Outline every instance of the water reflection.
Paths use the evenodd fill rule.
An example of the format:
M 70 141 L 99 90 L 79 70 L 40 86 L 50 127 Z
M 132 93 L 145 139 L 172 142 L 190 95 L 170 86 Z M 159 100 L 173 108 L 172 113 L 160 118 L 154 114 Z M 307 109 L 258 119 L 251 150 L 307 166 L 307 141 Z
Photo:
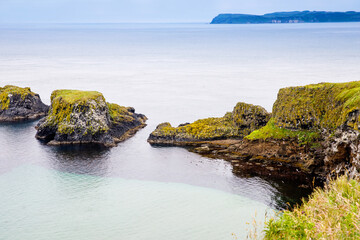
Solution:
M 77 145 L 55 146 L 44 146 L 48 148 L 48 154 L 50 155 L 48 163 L 50 167 L 58 171 L 79 174 L 84 174 L 100 176 L 106 176 L 108 172 L 109 164 L 109 149 L 97 144 L 92 144 L 88 145 Z
M 185 148 L 173 147 L 151 147 L 145 140 L 155 126 L 150 122 L 150 126 L 140 131 L 132 138 L 114 148 L 109 149 L 98 145 L 84 145 L 48 146 L 34 138 L 36 121 L 32 122 L 0 125 L 0 172 L 4 173 L 25 164 L 32 164 L 39 165 L 65 173 L 123 178 L 150 181 L 181 183 L 215 189 L 244 196 L 278 209 L 286 208 L 289 204 L 299 203 L 301 198 L 308 194 L 309 190 L 298 188 L 297 183 L 275 181 L 271 181 L 257 177 L 235 176 L 232 172 L 232 167 L 230 163 L 220 159 L 211 159 L 189 152 Z M 61 184 L 61 178 L 56 182 Z
M 254 189 L 249 193 L 244 189 L 240 192 L 245 192 L 249 198 L 253 198 L 254 192 L 260 193 L 264 194 L 259 199 L 255 198 L 257 200 L 265 203 L 270 206 L 274 208 L 279 210 L 288 209 L 302 203 L 302 199 L 308 197 L 314 189 L 305 185 L 299 185 L 299 182 L 287 180 L 286 181 L 278 179 L 272 179 L 268 177 L 264 176 L 248 176 L 245 172 L 245 174 L 238 173 L 234 175 L 239 179 L 248 179 L 249 183 L 256 182 L 256 185 L 260 186 L 259 190 Z M 267 200 L 264 202 L 264 197 Z

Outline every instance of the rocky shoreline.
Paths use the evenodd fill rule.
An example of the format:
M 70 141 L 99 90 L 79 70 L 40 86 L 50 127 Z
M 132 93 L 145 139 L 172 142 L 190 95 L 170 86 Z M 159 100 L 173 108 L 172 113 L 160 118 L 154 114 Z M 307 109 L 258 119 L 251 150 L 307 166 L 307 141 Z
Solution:
M 327 181 L 330 177 L 346 173 L 352 176 L 360 176 L 360 81 L 344 83 L 323 83 L 297 87 L 280 88 L 272 113 L 268 113 L 263 107 L 239 102 L 231 112 L 226 113 L 223 117 L 202 119 L 174 127 L 169 123 L 162 123 L 151 133 L 147 141 L 152 145 L 185 147 L 191 151 L 207 157 L 227 160 L 232 164 L 234 173 L 243 176 L 260 176 L 264 178 L 297 181 L 299 185 L 308 186 Z M 110 147 L 133 136 L 138 130 L 146 126 L 146 115 L 135 113 L 135 108 L 122 106 L 107 102 L 102 94 L 96 91 L 56 90 L 51 94 L 51 106 L 49 107 L 42 103 L 38 94 L 31 92 L 30 88 L 21 88 L 14 86 L 6 86 L 0 89 L 0 121 L 8 121 L 29 120 L 43 117 L 36 126 L 36 138 L 49 145 L 82 144 L 94 143 Z
M 266 178 L 298 181 L 299 185 L 310 186 L 323 183 L 332 176 L 340 175 L 346 172 L 352 176 L 359 175 L 360 167 L 360 139 L 359 135 L 360 115 L 360 82 L 351 82 L 347 83 L 324 83 L 298 87 L 285 88 L 280 90 L 271 115 L 265 126 L 254 129 L 247 135 L 232 135 L 231 137 L 223 136 L 219 140 L 211 136 L 218 136 L 218 126 L 208 126 L 202 128 L 214 130 L 214 135 L 208 132 L 207 138 L 196 137 L 190 138 L 183 138 L 192 134 L 192 128 L 181 126 L 174 128 L 168 123 L 161 124 L 149 135 L 148 142 L 153 145 L 172 146 L 181 146 L 186 147 L 191 151 L 208 157 L 223 159 L 232 163 L 234 173 L 244 176 L 260 176 Z M 257 118 L 251 118 L 255 123 Z M 239 114 L 240 118 L 246 116 Z

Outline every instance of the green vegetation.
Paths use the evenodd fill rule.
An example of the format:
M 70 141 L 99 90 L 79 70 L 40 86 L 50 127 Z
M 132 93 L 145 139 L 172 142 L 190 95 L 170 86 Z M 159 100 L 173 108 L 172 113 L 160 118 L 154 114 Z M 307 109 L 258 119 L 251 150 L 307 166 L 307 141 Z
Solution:
M 51 107 L 48 115 L 46 121 L 48 125 L 54 126 L 58 126 L 58 132 L 64 134 L 69 134 L 75 131 L 75 126 L 78 126 L 77 119 L 72 116 L 76 113 L 85 113 L 92 109 L 94 110 L 98 108 L 106 109 L 106 104 L 105 99 L 101 93 L 94 91 L 66 90 L 55 90 L 51 95 Z M 92 133 L 99 131 L 107 131 L 108 127 L 102 119 L 98 119 L 97 124 L 95 124 L 94 119 L 88 118 L 85 123 L 88 130 Z
M 316 189 L 314 193 L 310 196 L 309 200 L 303 202 L 302 206 L 297 207 L 291 211 L 287 210 L 281 213 L 277 218 L 273 218 L 267 221 L 265 229 L 265 239 L 342 239 L 360 239 L 360 185 L 359 181 L 353 179 L 349 180 L 345 175 L 335 180 L 331 181 L 329 185 L 324 190 L 320 189 Z
M 328 83 L 314 84 L 302 87 L 292 87 L 280 89 L 278 96 L 273 108 L 273 115 L 276 126 L 292 129 L 307 129 L 315 130 L 325 128 L 329 130 L 333 130 L 345 124 L 352 128 L 357 130 L 360 123 L 359 113 L 360 107 L 360 81 L 355 82 L 339 83 Z
M 197 120 L 193 123 L 177 127 L 173 127 L 168 123 L 164 123 L 158 126 L 156 130 L 152 134 L 152 136 L 159 137 L 168 137 L 182 139 L 207 140 L 233 138 L 241 138 L 247 135 L 252 131 L 265 125 L 270 116 L 263 107 L 243 103 L 238 103 L 234 108 L 233 112 L 226 113 L 224 117 L 216 118 L 209 118 Z
M 55 90 L 51 95 L 51 101 L 64 102 L 62 103 L 72 104 L 76 103 L 80 104 L 82 103 L 86 103 L 90 100 L 96 100 L 101 97 L 103 101 L 104 99 L 103 95 L 99 92 L 95 91 L 90 91 L 70 90 Z
M 63 134 L 71 134 L 76 131 L 83 132 L 85 128 L 84 134 L 94 134 L 100 132 L 105 132 L 109 130 L 109 122 L 118 123 L 130 122 L 135 121 L 134 114 L 125 107 L 110 103 L 106 103 L 104 96 L 100 92 L 94 91 L 66 90 L 54 90 L 51 96 L 51 107 L 48 115 L 46 119 L 46 125 L 57 128 L 58 133 Z
M 7 85 L 2 88 L 0 86 L 0 110 L 5 110 L 9 108 L 10 100 L 9 95 L 20 95 L 22 99 L 26 99 L 24 98 L 28 95 L 32 95 L 33 96 L 36 94 L 32 92 L 31 92 L 30 88 L 26 87 L 27 88 L 23 88 L 15 86 L 9 85 Z
M 259 126 L 263 126 L 269 121 L 270 117 L 270 115 L 263 107 L 255 105 L 243 103 L 244 102 L 239 102 L 234 108 L 232 112 L 232 118 L 235 125 L 240 128 L 247 128 L 249 132 L 254 131 L 254 130 L 259 128 Z
M 108 108 L 109 108 L 110 120 L 116 123 L 129 122 L 134 121 L 134 118 L 132 113 L 126 107 L 117 105 L 118 104 L 111 103 L 107 103 Z
M 259 129 L 252 132 L 252 133 L 245 137 L 245 139 L 252 140 L 263 139 L 261 140 L 272 139 L 296 139 L 300 145 L 311 144 L 313 144 L 320 136 L 320 132 L 305 130 L 291 130 L 284 128 L 277 127 L 275 124 L 275 121 L 272 117 L 267 124 L 267 125 Z
M 94 100 L 96 104 L 100 101 L 105 102 L 105 100 L 102 94 L 98 92 L 94 91 L 67 90 L 55 90 L 51 95 L 51 110 L 48 118 L 51 118 L 54 125 L 65 120 L 69 122 L 70 120 L 70 116 L 73 111 L 75 107 L 82 111 L 86 111 L 86 107 L 91 105 L 89 101 Z
M 173 127 L 168 123 L 163 124 L 159 127 L 152 133 L 156 136 L 175 137 L 189 139 L 194 139 L 202 140 L 206 139 L 229 138 L 233 138 L 238 136 L 238 132 L 233 123 L 230 113 L 221 118 L 210 118 L 198 120 L 193 123 L 184 126 L 176 127 L 178 128 Z

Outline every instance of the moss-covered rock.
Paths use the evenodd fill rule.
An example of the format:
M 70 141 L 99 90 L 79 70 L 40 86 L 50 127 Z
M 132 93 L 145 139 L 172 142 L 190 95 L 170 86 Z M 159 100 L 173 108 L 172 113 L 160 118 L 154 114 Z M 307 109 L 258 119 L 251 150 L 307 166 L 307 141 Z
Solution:
M 360 169 L 360 135 L 359 131 L 360 119 L 360 81 L 355 82 L 341 83 L 325 83 L 315 84 L 299 87 L 292 87 L 280 89 L 277 99 L 273 107 L 272 119 L 264 127 L 253 132 L 244 139 L 253 141 L 262 140 L 269 142 L 278 142 L 285 148 L 295 142 L 300 146 L 305 145 L 305 148 L 284 154 L 274 153 L 271 156 L 270 151 L 261 152 L 260 154 L 270 156 L 267 158 L 287 158 L 291 155 L 293 158 L 292 164 L 299 166 L 304 170 L 312 173 L 316 176 L 322 176 L 323 180 L 329 174 L 340 174 L 346 172 L 350 172 L 354 175 L 359 175 Z
M 270 118 L 270 114 L 262 107 L 244 103 L 238 103 L 232 112 L 226 113 L 224 117 L 218 118 L 213 118 L 201 119 L 189 124 L 182 124 L 177 127 L 173 127 L 168 123 L 163 123 L 157 126 L 157 128 L 151 134 L 148 139 L 148 143 L 155 144 L 184 145 L 195 142 L 222 139 L 240 139 L 247 135 L 251 132 L 265 125 Z
M 6 122 L 26 120 L 31 120 L 39 118 L 45 116 L 48 110 L 48 106 L 42 103 L 39 95 L 31 91 L 29 87 L 23 88 L 19 87 L 10 85 L 6 85 L 5 87 L 0 87 L 0 122 Z
M 360 81 L 355 82 L 339 83 L 324 83 L 308 85 L 303 87 L 292 87 L 280 89 L 277 99 L 273 107 L 273 116 L 275 121 L 275 125 L 290 129 L 298 129 L 319 130 L 323 129 L 334 130 L 345 125 L 356 130 L 359 129 L 360 119 L 359 120 L 360 100 Z
M 291 87 L 280 89 L 277 99 L 273 107 L 272 119 L 265 127 L 253 132 L 245 138 L 250 140 L 263 139 L 298 139 L 300 144 L 316 142 L 324 132 L 328 133 L 334 133 L 338 128 L 359 130 L 360 120 L 360 81 L 356 82 L 340 83 L 323 83 L 297 87 Z
M 136 114 L 133 108 L 128 108 L 106 102 L 104 97 L 101 93 L 94 91 L 64 90 L 55 90 L 51 96 L 51 104 L 48 116 L 40 121 L 36 128 L 37 128 L 36 138 L 43 139 L 52 145 L 63 144 L 92 143 L 98 143 L 107 146 L 113 146 L 118 142 L 124 140 L 132 135 L 140 128 L 145 126 L 146 117 L 141 114 Z

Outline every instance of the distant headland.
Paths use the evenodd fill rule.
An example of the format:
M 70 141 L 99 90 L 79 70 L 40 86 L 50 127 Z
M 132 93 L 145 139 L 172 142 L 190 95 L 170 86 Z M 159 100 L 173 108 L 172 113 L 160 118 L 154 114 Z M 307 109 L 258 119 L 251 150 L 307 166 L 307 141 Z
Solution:
M 220 14 L 212 20 L 211 24 L 246 24 L 269 23 L 305 23 L 328 22 L 360 22 L 360 12 L 351 11 L 345 12 L 337 12 L 315 11 L 295 11 L 291 12 L 280 12 L 270 13 L 262 15 L 238 14 Z

